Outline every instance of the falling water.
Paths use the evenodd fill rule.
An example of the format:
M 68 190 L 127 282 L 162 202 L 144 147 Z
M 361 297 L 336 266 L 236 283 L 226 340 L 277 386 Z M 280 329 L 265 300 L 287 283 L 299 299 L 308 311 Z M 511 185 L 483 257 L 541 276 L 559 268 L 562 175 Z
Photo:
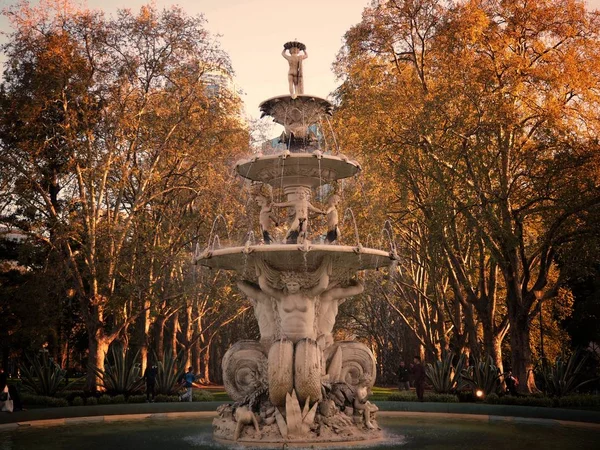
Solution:
M 214 220 L 209 234 L 208 243 L 207 247 L 210 248 L 213 242 L 213 235 L 216 225 L 217 221 L 220 219 L 222 220 L 225 226 L 226 235 L 228 240 L 230 237 L 229 230 L 227 226 L 227 222 L 225 218 L 222 214 L 218 214 L 215 218 Z
M 342 225 L 345 224 L 346 218 L 350 215 L 353 224 L 357 246 L 360 246 L 360 239 L 356 222 L 354 214 L 351 208 L 347 208 L 344 214 L 343 220 L 342 221 Z
M 340 151 L 334 131 L 330 119 L 329 121 L 329 117 L 326 116 L 326 119 L 328 123 L 332 134 L 332 138 L 334 142 L 335 150 L 336 148 L 337 153 L 340 153 Z
M 322 115 L 320 115 L 319 118 L 319 122 L 321 127 L 321 136 L 320 135 L 319 138 L 319 148 L 321 148 L 321 143 L 320 141 L 322 135 L 322 138 L 324 142 L 324 148 L 327 150 L 329 148 L 325 134 L 325 130 L 322 119 Z
M 219 237 L 216 233 L 213 239 L 212 244 L 211 246 L 210 244 L 210 249 L 213 250 L 221 248 L 221 245 Z
M 373 237 L 371 233 L 369 233 L 366 238 L 365 243 L 366 241 L 366 247 L 369 248 L 374 248 L 374 241 Z

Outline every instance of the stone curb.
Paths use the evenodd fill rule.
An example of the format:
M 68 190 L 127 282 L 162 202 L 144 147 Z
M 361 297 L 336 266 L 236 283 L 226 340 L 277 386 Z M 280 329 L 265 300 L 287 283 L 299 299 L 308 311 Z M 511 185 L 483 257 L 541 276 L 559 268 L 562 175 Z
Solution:
M 105 405 L 59 408 L 49 408 L 11 413 L 0 414 L 0 431 L 30 426 L 47 426 L 136 420 L 174 418 L 207 418 L 215 416 L 217 407 L 224 402 L 194 402 L 192 403 L 163 403 L 141 404 Z M 402 402 L 376 402 L 380 409 L 379 416 L 384 417 L 430 417 L 467 420 L 484 420 L 492 422 L 505 422 L 546 424 L 564 426 L 585 426 L 600 429 L 600 412 L 591 411 L 503 405 L 432 403 Z

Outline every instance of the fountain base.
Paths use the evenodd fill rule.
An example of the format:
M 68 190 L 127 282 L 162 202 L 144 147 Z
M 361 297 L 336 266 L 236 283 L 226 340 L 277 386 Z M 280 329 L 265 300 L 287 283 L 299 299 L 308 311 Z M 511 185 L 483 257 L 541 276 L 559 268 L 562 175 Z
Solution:
M 334 420 L 329 420 L 331 425 L 321 424 L 315 424 L 314 428 L 303 434 L 302 436 L 283 438 L 277 423 L 268 425 L 262 424 L 259 433 L 250 426 L 243 428 L 237 441 L 233 439 L 237 424 L 232 418 L 219 417 L 213 420 L 213 438 L 216 442 L 251 448 L 323 448 L 330 447 L 345 448 L 351 446 L 362 447 L 380 443 L 384 440 L 383 432 L 374 421 L 370 422 L 376 427 L 372 429 L 365 428 L 360 416 L 349 417 L 341 413 L 338 422 L 346 424 L 346 419 L 352 421 L 352 425 L 346 425 L 342 428 L 338 428 Z M 359 423 L 354 423 L 354 418 Z

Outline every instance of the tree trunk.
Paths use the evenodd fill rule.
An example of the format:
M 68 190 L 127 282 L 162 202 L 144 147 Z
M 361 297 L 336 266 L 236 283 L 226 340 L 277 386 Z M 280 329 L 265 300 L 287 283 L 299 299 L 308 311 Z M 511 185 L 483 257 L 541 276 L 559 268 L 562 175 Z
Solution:
M 138 318 L 137 330 L 138 336 L 137 342 L 139 346 L 140 357 L 141 361 L 141 372 L 143 375 L 148 364 L 148 358 L 149 350 L 148 345 L 150 325 L 150 313 L 149 309 L 150 305 L 150 300 L 144 300 L 142 304 L 144 309 Z
M 194 373 L 199 374 L 201 374 L 201 346 L 199 341 L 197 338 L 193 344 L 191 349 L 192 359 L 192 364 Z
M 519 391 L 525 393 L 533 393 L 538 391 L 533 374 L 532 354 L 530 344 L 530 331 L 528 315 L 521 313 L 513 313 L 509 316 L 511 324 L 510 332 L 511 338 L 511 347 L 512 353 L 511 357 L 512 371 L 519 381 Z
M 491 356 L 494 363 L 500 370 L 502 374 L 503 365 L 502 360 L 502 353 L 501 348 L 503 337 L 495 328 L 493 323 L 487 316 L 483 316 L 481 319 L 483 330 L 483 340 L 485 356 Z
M 177 312 L 173 314 L 172 322 L 172 326 L 170 340 L 170 344 L 173 356 L 178 354 L 178 343 L 177 334 L 179 330 L 179 313 Z
M 210 374 L 210 351 L 211 347 L 210 342 L 206 347 L 203 353 L 202 363 L 203 365 L 203 381 L 205 384 L 209 384 L 211 379 Z
M 163 315 L 159 315 L 156 319 L 154 326 L 154 340 L 155 350 L 158 357 L 162 358 L 164 353 L 165 333 L 165 329 L 166 319 Z
M 192 307 L 191 302 L 186 306 L 185 322 L 182 331 L 183 341 L 182 343 L 185 349 L 185 353 L 186 367 L 193 366 L 193 362 L 191 344 L 192 339 L 193 335 L 192 322 Z
M 503 336 L 498 335 L 493 337 L 492 347 L 490 355 L 493 359 L 494 363 L 501 373 L 504 373 L 503 367 L 502 354 L 502 348 Z
M 89 347 L 88 366 L 86 382 L 86 390 L 90 392 L 96 392 L 99 380 L 99 379 L 92 367 L 94 367 L 103 372 L 105 359 L 107 353 L 111 342 L 104 334 L 101 328 L 99 326 L 95 331 L 95 333 L 89 333 Z

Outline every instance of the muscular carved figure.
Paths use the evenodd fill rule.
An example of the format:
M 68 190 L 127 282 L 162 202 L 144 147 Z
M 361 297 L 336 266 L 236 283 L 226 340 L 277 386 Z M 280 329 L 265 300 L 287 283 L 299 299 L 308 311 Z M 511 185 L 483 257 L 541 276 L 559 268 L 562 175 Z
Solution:
M 271 297 L 265 294 L 259 287 L 252 283 L 245 281 L 238 281 L 236 286 L 247 296 L 253 307 L 255 316 L 257 320 L 261 337 L 260 342 L 267 351 L 274 340 L 277 333 L 275 315 Z
M 273 203 L 273 206 L 278 207 L 292 207 L 294 211 L 294 216 L 291 224 L 287 232 L 285 239 L 287 244 L 303 243 L 306 237 L 306 233 L 308 228 L 308 214 L 309 210 L 320 214 L 325 214 L 325 212 L 314 207 L 308 200 L 306 192 L 300 190 L 297 194 L 297 199 L 281 203 Z
M 278 225 L 277 221 L 272 211 L 272 207 L 266 197 L 257 194 L 256 199 L 257 204 L 261 207 L 259 215 L 259 222 L 263 238 L 264 244 L 270 244 L 272 241 L 272 237 L 270 233 L 271 229 L 271 224 L 274 223 L 276 227 Z
M 272 403 L 277 406 L 285 406 L 286 395 L 294 388 L 301 404 L 308 398 L 313 402 L 321 399 L 322 352 L 316 342 L 317 332 L 315 325 L 315 305 L 317 297 L 324 292 L 328 285 L 331 269 L 330 259 L 325 259 L 315 274 L 318 278 L 316 284 L 309 288 L 302 288 L 299 280 L 294 273 L 283 273 L 284 288 L 280 289 L 272 287 L 266 273 L 257 264 L 257 272 L 260 289 L 263 294 L 275 299 L 277 312 L 279 316 L 281 339 L 271 346 L 268 357 L 269 371 L 269 396 Z
M 328 200 L 327 204 L 327 208 L 325 212 L 327 220 L 327 228 L 326 243 L 332 243 L 340 238 L 341 234 L 338 226 L 339 218 L 337 210 L 337 205 L 340 203 L 341 199 L 338 195 L 332 195 Z
M 328 347 L 333 343 L 332 331 L 334 326 L 339 307 L 347 298 L 364 292 L 364 285 L 357 280 L 352 280 L 348 287 L 337 287 L 337 283 L 332 285 L 320 295 L 319 308 L 317 314 L 317 326 L 318 334 L 317 341 L 319 345 L 323 350 Z

